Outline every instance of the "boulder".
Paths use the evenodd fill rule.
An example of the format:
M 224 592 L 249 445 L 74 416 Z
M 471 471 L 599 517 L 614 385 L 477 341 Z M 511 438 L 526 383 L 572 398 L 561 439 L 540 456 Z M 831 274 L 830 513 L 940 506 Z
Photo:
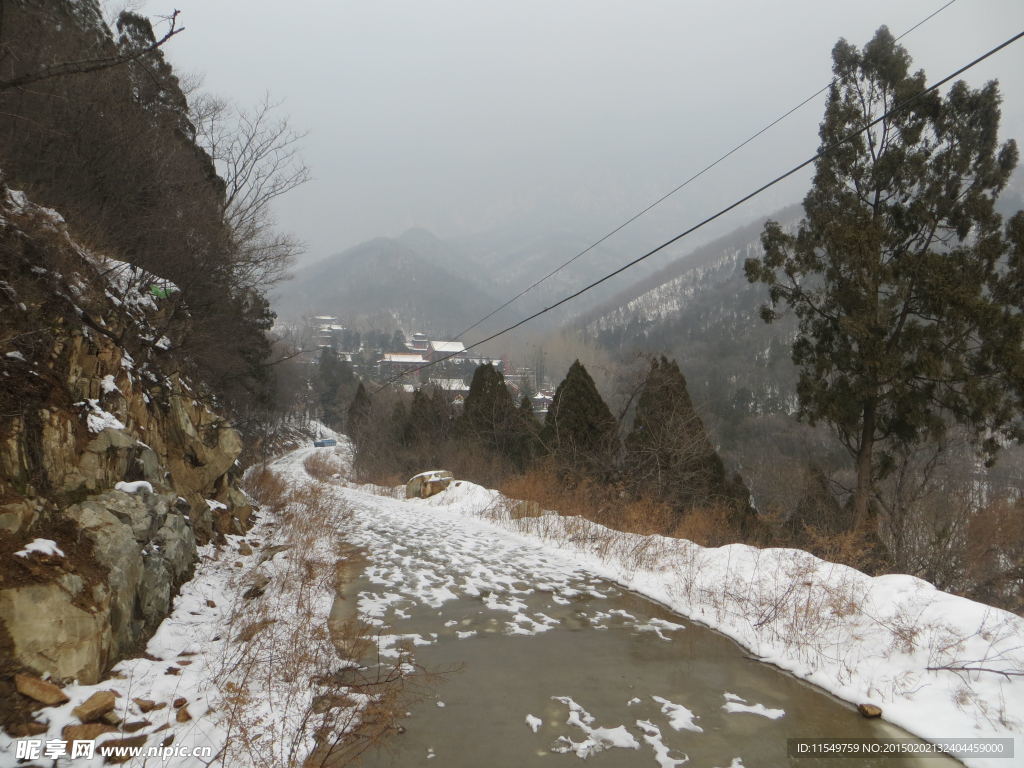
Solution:
M 133 701 L 142 713 L 147 713 L 154 710 L 158 710 L 166 707 L 166 701 L 159 704 L 151 700 L 138 698 L 134 698 Z
M 8 725 L 6 729 L 9 735 L 15 738 L 31 737 L 43 734 L 48 731 L 48 725 L 46 724 L 33 721 L 22 723 L 16 723 L 12 725 Z
M 36 502 L 27 499 L 0 505 L 0 530 L 5 530 L 15 534 L 30 527 L 37 517 L 40 505 Z
M 447 488 L 453 479 L 452 473 L 445 470 L 433 470 L 414 475 L 406 484 L 406 498 L 427 498 L 441 492 Z
M 135 616 L 136 598 L 142 582 L 144 567 L 142 554 L 133 534 L 133 528 L 122 522 L 104 506 L 104 498 L 100 496 L 94 500 L 90 500 L 68 508 L 66 514 L 91 541 L 96 562 L 108 572 L 107 584 L 110 591 L 109 608 L 109 621 L 115 654 L 119 656 L 134 645 L 142 629 L 143 622 Z M 116 494 L 127 502 L 134 498 L 125 494 Z
M 15 685 L 18 692 L 42 704 L 53 706 L 66 703 L 69 699 L 59 687 L 52 683 L 31 675 L 21 674 L 15 674 Z
M 96 683 L 109 661 L 113 643 L 108 611 L 103 609 L 88 611 L 75 604 L 87 598 L 81 579 L 73 574 L 65 574 L 53 582 L 45 584 L 27 584 L 0 590 L 0 620 L 11 639 L 12 658 L 20 664 L 40 672 L 47 672 L 59 679 L 76 679 L 85 684 Z
M 82 703 L 72 709 L 72 714 L 78 718 L 82 723 L 92 722 L 98 720 L 113 710 L 116 704 L 116 696 L 113 690 L 97 691 Z
M 109 751 L 104 760 L 109 763 L 122 763 L 131 759 L 130 755 L 129 748 L 140 748 L 145 745 L 148 737 L 145 733 L 137 736 L 127 737 L 112 739 L 102 742 L 101 746 Z M 116 754 L 121 751 L 125 754 Z

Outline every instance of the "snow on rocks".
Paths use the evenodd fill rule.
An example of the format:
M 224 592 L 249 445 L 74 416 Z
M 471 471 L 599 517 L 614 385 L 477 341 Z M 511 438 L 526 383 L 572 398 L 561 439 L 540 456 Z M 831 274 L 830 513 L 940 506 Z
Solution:
M 14 555 L 19 557 L 26 558 L 35 553 L 45 556 L 54 557 L 65 557 L 64 553 L 53 540 L 41 538 L 36 538 L 28 544 L 22 549 L 15 552 Z
M 244 768 L 253 765 L 287 765 L 291 754 L 309 754 L 315 746 L 315 698 L 331 688 L 321 681 L 351 663 L 340 659 L 327 631 L 334 598 L 335 536 L 344 518 L 341 507 L 315 529 L 323 532 L 304 546 L 280 550 L 276 556 L 260 562 L 261 550 L 284 545 L 293 530 L 265 513 L 246 538 L 255 543 L 246 556 L 241 551 L 242 537 L 228 535 L 226 547 L 202 546 L 194 577 L 183 585 L 170 613 L 147 644 L 145 655 L 121 661 L 112 669 L 110 678 L 95 685 L 70 684 L 61 689 L 39 680 L 31 690 L 57 689 L 34 718 L 45 731 L 31 737 L 43 742 L 76 738 L 98 740 L 93 759 L 61 757 L 60 766 L 98 768 L 105 764 L 98 748 L 128 737 L 149 748 L 172 743 L 179 750 L 172 759 L 176 768 L 206 768 L 215 754 L 224 764 Z M 353 728 L 368 697 L 353 691 L 344 707 L 329 710 Z M 299 662 L 281 655 L 298 646 L 312 666 L 293 666 L 296 676 L 291 682 L 279 674 L 278 664 Z M 20 741 L 0 731 L 0 765 L 12 765 Z M 262 598 L 246 599 L 242 596 L 256 574 L 267 579 Z M 25 548 L 34 552 L 54 552 L 55 543 L 37 540 Z M 260 761 L 246 751 L 256 733 L 262 736 Z M 300 576 L 309 569 L 319 569 L 311 583 L 302 584 Z M 273 620 L 259 624 L 268 611 Z
M 94 433 L 98 433 L 106 429 L 124 430 L 127 427 L 116 417 L 102 408 L 97 399 L 89 399 L 75 404 L 86 409 L 87 426 L 90 432 Z
M 154 493 L 152 484 L 147 481 L 138 481 L 128 482 L 122 481 L 115 484 L 114 488 L 116 490 L 131 494 L 142 492 L 149 493 Z

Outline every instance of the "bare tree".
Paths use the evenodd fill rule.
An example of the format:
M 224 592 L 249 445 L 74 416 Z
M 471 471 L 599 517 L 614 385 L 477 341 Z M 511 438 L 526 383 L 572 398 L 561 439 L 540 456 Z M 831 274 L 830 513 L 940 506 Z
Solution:
M 232 237 L 234 253 L 232 260 L 234 275 L 239 285 L 266 286 L 283 279 L 290 263 L 302 250 L 302 245 L 291 236 L 275 231 L 271 205 L 275 199 L 310 180 L 310 172 L 298 153 L 298 144 L 305 135 L 292 129 L 287 118 L 277 116 L 280 102 L 272 101 L 269 95 L 251 111 L 235 108 L 224 100 L 206 95 L 193 100 L 190 110 L 197 132 L 197 141 L 210 156 L 225 185 L 223 217 Z

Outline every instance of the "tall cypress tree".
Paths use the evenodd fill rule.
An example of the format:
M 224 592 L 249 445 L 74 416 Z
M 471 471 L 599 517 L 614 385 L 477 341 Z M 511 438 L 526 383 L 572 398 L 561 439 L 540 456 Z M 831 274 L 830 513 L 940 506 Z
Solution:
M 464 402 L 463 413 L 459 423 L 459 430 L 462 435 L 479 441 L 496 449 L 500 441 L 500 435 L 507 427 L 511 419 L 511 414 L 515 407 L 502 374 L 489 363 L 476 367 L 469 390 Z
M 535 434 L 515 404 L 504 380 L 503 374 L 489 363 L 476 368 L 458 425 L 458 434 L 464 439 L 469 439 L 509 460 L 518 469 L 525 469 L 532 457 Z
M 354 443 L 359 444 L 370 424 L 372 411 L 372 404 L 362 382 L 360 381 L 347 412 L 346 425 L 347 433 Z
M 617 421 L 600 395 L 593 380 L 582 364 L 577 359 L 569 369 L 565 378 L 558 386 L 546 416 L 542 436 L 543 443 L 566 467 L 584 470 L 591 474 L 607 478 L 613 473 L 618 454 Z
M 689 396 L 685 379 L 676 362 L 662 357 L 653 360 L 639 397 L 633 426 L 625 441 L 625 461 L 626 475 L 636 491 L 669 501 L 681 511 L 693 507 L 724 502 L 737 510 L 745 510 L 748 503 L 748 493 L 740 480 L 729 478 L 724 467 Z

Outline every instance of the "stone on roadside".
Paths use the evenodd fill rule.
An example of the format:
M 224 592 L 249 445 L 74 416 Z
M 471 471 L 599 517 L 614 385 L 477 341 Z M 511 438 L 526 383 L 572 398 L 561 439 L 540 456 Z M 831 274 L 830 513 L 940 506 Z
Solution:
M 116 702 L 115 692 L 109 690 L 95 692 L 84 702 L 72 709 L 72 713 L 83 723 L 95 721 L 114 709 Z
M 54 706 L 68 702 L 69 698 L 57 685 L 32 675 L 28 675 L 19 673 L 14 676 L 16 689 L 20 693 L 36 701 L 49 706 Z
M 12 737 L 21 738 L 35 736 L 43 734 L 48 731 L 48 725 L 32 721 L 22 723 L 17 723 L 8 727 L 7 730 Z
M 70 742 L 75 741 L 93 741 L 99 736 L 105 733 L 115 732 L 117 729 L 113 726 L 100 722 L 94 722 L 85 724 L 65 726 L 62 730 L 62 738 L 66 741 Z
M 158 710 L 166 707 L 166 702 L 157 703 L 151 700 L 138 698 L 134 698 L 133 701 L 142 713 L 147 713 L 154 710 Z
M 860 704 L 856 706 L 861 715 L 867 718 L 877 718 L 881 716 L 882 712 L 881 708 L 875 705 L 869 704 Z
M 148 738 L 146 734 L 137 736 L 108 740 L 103 742 L 100 746 L 108 751 L 105 760 L 110 763 L 122 763 L 132 758 L 127 748 L 138 747 L 144 746 Z M 119 749 L 124 750 L 126 754 L 122 755 L 115 754 Z

